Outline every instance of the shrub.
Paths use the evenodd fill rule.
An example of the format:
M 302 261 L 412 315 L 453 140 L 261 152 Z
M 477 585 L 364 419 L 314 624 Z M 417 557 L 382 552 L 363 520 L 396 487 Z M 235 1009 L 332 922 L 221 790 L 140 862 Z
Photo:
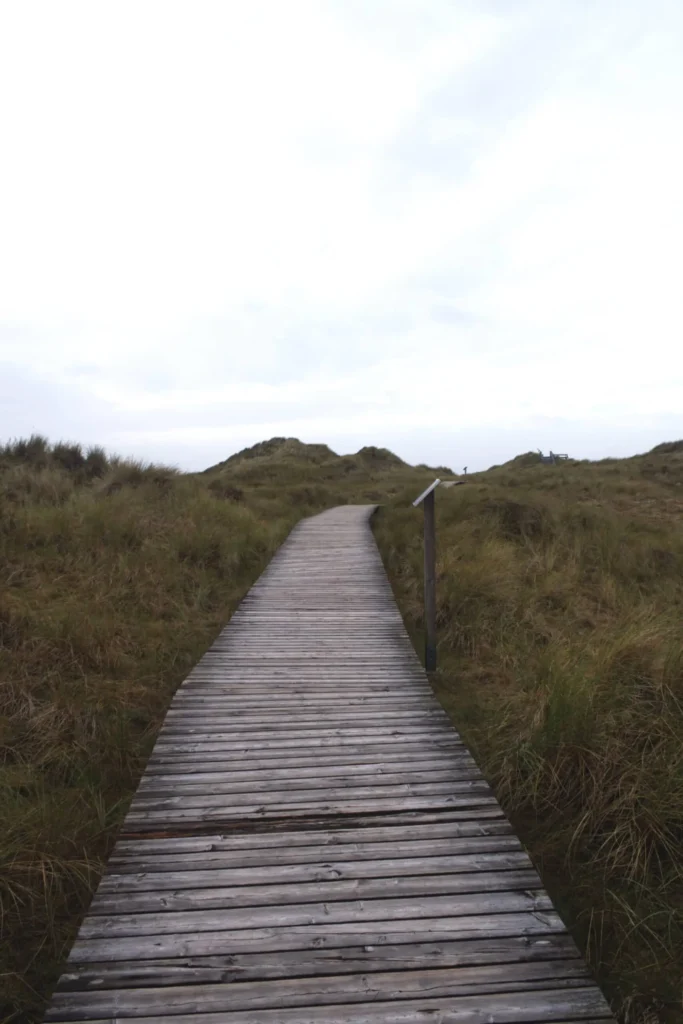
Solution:
M 88 450 L 85 462 L 85 475 L 87 479 L 98 479 L 104 476 L 109 467 L 109 461 L 104 449 L 98 446 L 92 446 Z
M 58 466 L 68 471 L 74 471 L 80 469 L 87 461 L 79 444 L 70 444 L 61 442 L 53 446 L 51 453 L 52 461 Z
M 243 488 L 237 486 L 221 478 L 216 478 L 209 483 L 208 487 L 211 493 L 220 498 L 238 503 L 244 499 L 244 492 Z

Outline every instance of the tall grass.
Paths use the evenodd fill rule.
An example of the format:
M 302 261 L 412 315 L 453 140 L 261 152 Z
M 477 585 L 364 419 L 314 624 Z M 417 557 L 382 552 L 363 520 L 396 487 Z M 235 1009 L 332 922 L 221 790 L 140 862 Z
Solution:
M 83 465 L 57 468 L 51 458 L 36 467 L 17 458 L 0 475 L 0 808 L 1 1020 L 35 1019 L 72 941 L 80 914 L 84 911 L 174 689 L 215 636 L 246 589 L 262 569 L 296 517 L 286 505 L 267 517 L 214 495 L 208 487 L 169 471 L 121 462 L 110 465 L 87 486 L 76 477 Z
M 377 527 L 378 540 L 408 627 L 419 644 L 422 627 L 421 518 L 409 503 L 437 473 L 424 466 L 413 470 L 377 449 L 339 458 L 321 446 L 302 453 L 290 439 L 197 475 L 108 457 L 103 451 L 36 437 L 0 446 L 0 822 L 0 1020 L 37 1021 L 97 880 L 174 690 L 197 661 L 297 518 L 346 501 L 385 502 Z M 683 965 L 683 452 L 678 446 L 635 459 L 539 468 L 532 456 L 467 480 L 467 486 L 438 493 L 439 696 L 488 775 L 541 871 L 545 882 L 626 1021 L 680 1020 Z
M 291 458 L 290 444 L 279 458 L 249 459 L 206 474 L 184 475 L 170 468 L 108 457 L 103 451 L 34 437 L 0 446 L 0 861 L 0 1020 L 37 1021 L 91 896 L 174 691 L 216 635 L 297 519 L 348 500 L 377 500 L 397 482 L 376 457 L 371 470 L 314 472 L 309 459 Z M 403 467 L 402 472 L 421 486 L 425 474 Z
M 448 712 L 473 750 L 539 867 L 545 881 L 597 973 L 627 1020 L 681 1020 L 683 1005 L 683 518 L 667 513 L 668 491 L 649 488 L 637 460 L 612 467 L 574 466 L 499 472 L 475 477 L 465 487 L 439 493 L 437 503 L 439 667 L 434 686 Z M 407 624 L 418 642 L 423 628 L 421 526 L 419 516 L 403 500 L 388 508 L 378 520 L 377 537 Z M 623 483 L 634 484 L 630 501 L 623 504 Z

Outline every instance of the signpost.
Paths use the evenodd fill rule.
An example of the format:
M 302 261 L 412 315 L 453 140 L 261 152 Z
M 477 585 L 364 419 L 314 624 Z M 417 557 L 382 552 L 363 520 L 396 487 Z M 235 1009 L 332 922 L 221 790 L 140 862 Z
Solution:
M 424 511 L 424 597 L 425 619 L 425 668 L 428 673 L 436 670 L 436 561 L 435 532 L 435 491 L 441 480 L 437 478 L 413 503 L 414 508 L 422 503 Z

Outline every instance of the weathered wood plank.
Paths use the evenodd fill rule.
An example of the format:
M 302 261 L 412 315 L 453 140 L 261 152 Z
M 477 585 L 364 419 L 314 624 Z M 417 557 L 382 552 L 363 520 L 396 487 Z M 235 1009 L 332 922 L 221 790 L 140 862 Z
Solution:
M 172 739 L 160 739 L 155 746 L 155 751 L 183 751 L 188 752 L 218 750 L 274 750 L 284 752 L 289 748 L 353 746 L 359 747 L 370 746 L 419 744 L 423 748 L 445 749 L 464 748 L 463 743 L 441 726 L 409 729 L 388 728 L 362 729 L 329 729 L 318 731 L 297 730 L 281 735 L 260 731 L 245 737 L 229 733 L 217 733 L 211 738 L 185 742 Z
M 369 736 L 367 746 L 360 742 L 360 738 L 342 734 L 323 738 L 311 737 L 307 739 L 297 738 L 221 741 L 159 743 L 155 749 L 154 758 L 158 761 L 184 754 L 195 755 L 195 760 L 200 760 L 201 756 L 214 753 L 229 754 L 235 756 L 252 755 L 277 757 L 293 752 L 306 752 L 312 756 L 316 750 L 322 750 L 326 753 L 338 753 L 346 747 L 351 747 L 359 754 L 372 750 L 378 753 L 385 744 L 395 750 L 400 747 L 418 749 L 428 745 L 430 749 L 442 751 L 464 749 L 459 741 L 437 732 L 429 737 L 418 733 L 401 735 Z
M 444 867 L 445 861 L 436 858 L 447 857 L 457 870 L 468 870 L 466 857 L 479 857 L 477 871 L 489 870 L 487 858 L 490 854 L 498 856 L 512 853 L 527 856 L 514 834 L 462 839 L 419 841 L 404 843 L 358 843 L 329 846 L 294 846 L 290 843 L 265 849 L 251 848 L 241 850 L 216 848 L 203 852 L 182 852 L 182 871 L 267 867 L 309 864 L 327 868 L 332 864 L 340 870 L 351 870 L 348 865 L 368 861 L 396 864 L 395 871 L 405 861 L 423 860 L 425 871 L 435 872 Z M 157 851 L 150 853 L 136 852 L 123 857 L 110 858 L 111 870 L 101 884 L 106 885 L 109 879 L 121 873 L 158 873 L 165 870 L 179 870 L 179 853 L 172 848 L 168 853 Z M 378 864 L 374 870 L 382 870 Z
M 565 1024 L 576 1021 L 595 1024 L 610 1018 L 604 999 L 595 986 L 572 989 L 547 989 L 514 993 L 490 994 L 483 1000 L 481 994 L 452 998 L 426 996 L 418 1000 L 412 999 L 384 1001 L 373 1000 L 371 987 L 368 992 L 368 1001 L 363 1003 L 286 1009 L 277 1009 L 173 1015 L 173 1024 L 284 1024 L 435 1024 L 506 1024 Z M 50 1020 L 60 1020 L 65 1023 L 89 1019 L 95 1024 L 112 1024 L 111 1018 L 96 1019 L 80 1016 L 52 1016 Z M 140 1024 L 168 1024 L 169 1019 L 164 1012 L 161 1016 L 138 1017 Z
M 366 737 L 375 742 L 394 742 L 402 738 L 428 743 L 432 740 L 443 737 L 450 739 L 449 730 L 441 724 L 432 725 L 421 723 L 414 728 L 397 726 L 351 727 L 308 729 L 294 727 L 290 730 L 261 728 L 249 733 L 248 737 L 241 739 L 239 730 L 224 732 L 217 731 L 205 741 L 201 740 L 185 742 L 160 734 L 155 748 L 160 750 L 194 748 L 215 749 L 222 744 L 227 747 L 247 743 L 251 746 L 266 745 L 294 746 L 297 740 L 303 745 L 325 745 L 325 740 L 344 742 L 362 739 Z
M 321 764 L 344 763 L 355 761 L 375 762 L 394 758 L 400 760 L 424 758 L 425 746 L 420 743 L 394 742 L 390 740 L 385 744 L 365 744 L 347 743 L 327 744 L 324 749 L 308 746 L 300 746 L 284 748 L 273 745 L 266 747 L 244 744 L 205 751 L 202 758 L 194 757 L 195 751 L 183 752 L 179 754 L 153 752 L 147 768 L 174 760 L 185 760 L 201 768 L 204 763 L 220 760 L 233 762 L 236 770 L 247 761 L 263 763 L 269 759 L 272 765 L 274 758 L 280 766 L 296 762 L 315 763 L 317 758 Z M 429 757 L 456 757 L 467 752 L 461 741 L 444 739 L 431 743 L 427 749 Z
M 108 873 L 102 881 L 99 892 L 127 892 L 171 889 L 175 890 L 228 884 L 250 885 L 271 881 L 281 882 L 389 877 L 393 876 L 438 873 L 462 873 L 528 869 L 532 865 L 526 853 L 520 849 L 508 849 L 497 852 L 471 853 L 438 857 L 395 857 L 378 859 L 346 860 L 339 858 L 327 861 L 302 859 L 298 864 L 292 854 L 283 853 L 283 863 L 273 864 L 272 858 L 267 858 L 267 863 L 240 867 L 228 860 L 229 854 L 197 855 L 186 855 L 176 870 L 158 871 L 153 861 L 148 862 L 153 869 L 144 870 L 139 861 L 134 872 Z
M 196 986 L 111 990 L 105 994 L 97 992 L 59 992 L 55 1000 L 54 1014 L 78 1015 L 85 1018 L 112 1011 L 125 1017 L 142 1017 L 161 1010 L 165 1013 L 190 1014 L 309 1006 L 318 1007 L 343 1003 L 420 998 L 424 996 L 448 999 L 466 996 L 543 990 L 551 986 L 555 990 L 585 988 L 587 980 L 586 968 L 580 960 L 540 961 L 520 962 L 513 966 L 496 964 L 449 969 L 418 969 L 398 974 L 394 971 L 373 973 L 369 978 L 363 975 L 346 975 L 226 984 L 205 984 L 198 990 Z
M 322 797 L 331 790 L 344 789 L 348 796 L 351 789 L 356 796 L 369 795 L 360 791 L 373 789 L 369 784 L 376 777 L 378 788 L 388 796 L 393 788 L 398 796 L 416 793 L 433 795 L 446 790 L 433 788 L 451 786 L 455 789 L 466 781 L 481 783 L 481 777 L 475 769 L 465 769 L 457 772 L 424 772 L 369 776 L 357 775 L 349 777 L 343 775 L 323 776 L 319 778 L 294 776 L 289 780 L 264 772 L 257 778 L 227 782 L 206 778 L 199 782 L 182 775 L 177 776 L 155 775 L 146 780 L 144 785 L 140 785 L 138 792 L 139 799 L 173 798 L 196 795 L 210 796 L 217 795 L 250 796 L 272 794 L 287 785 L 286 793 L 293 799 L 300 793 L 309 799 L 313 792 Z
M 154 788 L 172 783 L 178 786 L 216 783 L 244 789 L 251 783 L 261 784 L 270 778 L 276 784 L 288 779 L 300 788 L 309 783 L 315 783 L 311 788 L 322 788 L 338 779 L 347 780 L 354 778 L 361 784 L 368 785 L 376 779 L 378 783 L 394 777 L 421 779 L 425 780 L 432 776 L 445 776 L 453 779 L 474 777 L 471 773 L 477 770 L 468 760 L 457 755 L 441 757 L 437 754 L 425 761 L 421 757 L 413 758 L 407 755 L 392 762 L 380 754 L 350 762 L 347 755 L 320 757 L 321 763 L 317 765 L 315 756 L 276 759 L 268 758 L 239 760 L 236 764 L 232 758 L 211 758 L 198 764 L 190 760 L 155 763 L 143 776 L 144 788 Z
M 322 766 L 294 769 L 275 768 L 237 772 L 226 777 L 225 771 L 205 772 L 198 771 L 188 778 L 187 774 L 170 772 L 166 774 L 144 775 L 137 792 L 142 793 L 169 791 L 173 793 L 216 792 L 220 793 L 270 791 L 276 786 L 286 784 L 288 793 L 295 789 L 323 789 L 329 786 L 351 785 L 353 780 L 367 785 L 373 778 L 381 785 L 410 784 L 481 778 L 479 771 L 473 763 L 463 759 L 459 766 L 418 763 L 412 766 L 398 765 L 405 770 L 393 771 L 389 765 Z
M 230 835 L 252 835 L 260 837 L 268 831 L 281 837 L 302 831 L 318 828 L 325 831 L 330 825 L 332 819 L 337 826 L 341 822 L 349 828 L 359 828 L 371 821 L 373 825 L 386 826 L 423 824 L 428 825 L 443 821 L 478 822 L 485 820 L 505 820 L 499 805 L 495 801 L 485 807 L 476 805 L 462 808 L 403 809 L 392 812 L 377 811 L 369 815 L 362 812 L 331 817 L 324 812 L 314 812 L 294 817 L 272 815 L 264 818 L 220 820 L 190 824 L 179 827 L 144 829 L 123 827 L 120 835 L 123 840 L 167 839 L 204 837 L 218 831 Z
M 221 807 L 154 810 L 147 809 L 141 812 L 130 811 L 126 817 L 124 824 L 127 829 L 144 824 L 158 827 L 163 824 L 176 826 L 200 822 L 213 823 L 230 821 L 234 819 L 243 820 L 245 816 L 262 817 L 273 816 L 277 817 L 306 818 L 316 813 L 334 817 L 364 813 L 366 814 L 406 809 L 446 809 L 452 807 L 486 807 L 495 803 L 494 797 L 475 795 L 466 795 L 435 797 L 409 797 L 378 799 L 365 799 L 324 802 L 320 801 L 285 803 L 270 806 L 257 803 L 232 807 L 228 801 Z
M 425 707 L 426 702 L 423 697 L 393 696 L 385 693 L 378 697 L 341 697 L 335 694 L 317 699 L 313 693 L 308 699 L 297 696 L 288 699 L 285 695 L 275 695 L 271 693 L 267 701 L 267 711 L 273 715 L 285 712 L 300 712 L 307 715 L 316 714 L 321 711 L 340 711 L 361 714 L 366 712 L 401 711 L 411 712 Z M 220 710 L 226 715 L 248 714 L 252 711 L 264 709 L 265 700 L 252 696 L 229 693 L 219 696 L 209 690 L 204 694 L 189 694 L 181 689 L 172 702 L 168 715 L 172 716 L 187 715 L 207 715 Z
M 337 900 L 392 898 L 403 896 L 512 891 L 536 889 L 541 885 L 536 872 L 529 868 L 499 872 L 491 871 L 468 874 L 436 874 L 424 867 L 422 873 L 402 877 L 348 879 L 325 882 L 317 878 L 307 883 L 280 884 L 275 880 L 265 885 L 232 885 L 221 888 L 195 888 L 179 887 L 166 891 L 154 887 L 151 891 L 137 892 L 125 891 L 125 909 L 127 913 L 159 913 L 176 910 L 219 909 L 224 907 L 269 906 L 287 903 L 321 902 L 328 903 Z M 121 887 L 100 888 L 90 907 L 90 915 L 115 914 L 121 911 L 123 904 Z M 227 877 L 224 882 L 234 883 L 233 877 Z
M 166 854 L 170 855 L 269 850 L 274 848 L 282 855 L 283 849 L 291 853 L 299 847 L 316 846 L 328 853 L 330 849 L 342 851 L 350 845 L 360 849 L 369 849 L 374 857 L 373 845 L 391 843 L 394 851 L 405 848 L 404 844 L 428 842 L 431 850 L 439 839 L 458 839 L 505 834 L 512 834 L 512 827 L 496 807 L 488 818 L 480 811 L 476 820 L 448 820 L 430 824 L 393 822 L 382 825 L 368 825 L 338 829 L 303 830 L 289 833 L 284 841 L 282 835 L 269 832 L 256 832 L 244 834 L 214 834 L 201 837 L 118 840 L 109 862 L 142 858 L 153 853 L 156 863 Z M 458 843 L 448 848 L 451 854 L 458 853 Z M 377 852 L 388 847 L 383 845 L 376 848 Z
M 84 939 L 120 936 L 181 934 L 216 931 L 220 928 L 231 929 L 286 928 L 297 926 L 353 922 L 382 922 L 495 913 L 501 914 L 552 910 L 552 903 L 542 890 L 531 890 L 527 892 L 465 893 L 361 901 L 317 902 L 299 905 L 255 906 L 247 909 L 229 906 L 218 911 L 204 910 L 132 914 L 121 912 L 114 915 L 88 916 L 83 923 L 80 933 Z
M 532 936 L 567 932 L 555 911 L 530 913 L 482 914 L 458 917 L 417 918 L 408 920 L 356 921 L 322 925 L 231 930 L 149 936 L 86 938 L 80 934 L 70 954 L 69 963 L 76 963 L 141 959 L 217 955 L 278 950 L 335 949 L 358 945 L 377 945 L 453 941 L 454 935 L 460 940 L 514 936 Z
M 289 731 L 294 730 L 317 729 L 323 724 L 328 728 L 340 729 L 360 724 L 365 728 L 401 723 L 413 727 L 427 723 L 447 726 L 447 720 L 442 709 L 428 709 L 392 712 L 386 710 L 364 711 L 360 713 L 320 710 L 307 714 L 290 710 L 286 718 L 281 714 L 274 714 L 267 708 L 262 708 L 260 712 L 244 712 L 219 713 L 215 708 L 212 713 L 190 713 L 186 711 L 179 712 L 172 709 L 166 714 L 166 721 L 160 735 L 165 735 L 179 731 L 215 734 L 226 728 L 232 733 L 237 730 L 252 731 L 275 729 Z
M 444 782 L 380 784 L 373 786 L 364 786 L 351 779 L 345 786 L 307 787 L 303 789 L 273 787 L 264 791 L 251 786 L 245 791 L 227 790 L 231 808 L 239 809 L 242 805 L 253 804 L 256 799 L 260 806 L 275 804 L 281 806 L 298 802 L 309 803 L 313 800 L 332 801 L 343 799 L 379 799 L 383 797 L 393 799 L 415 796 L 433 796 L 463 794 L 469 795 L 480 794 L 489 795 L 491 791 L 487 783 L 479 777 L 451 780 Z M 202 792 L 182 792 L 174 796 L 165 795 L 157 791 L 137 793 L 132 805 L 136 811 L 151 810 L 165 810 L 224 807 L 226 792 L 219 786 L 205 785 Z
M 550 934 L 541 936 L 483 939 L 409 945 L 360 946 L 337 949 L 280 951 L 275 952 L 111 963 L 76 965 L 60 978 L 60 990 L 80 991 L 185 984 L 214 984 L 284 977 L 364 973 L 386 970 L 401 971 L 431 967 L 444 968 L 533 961 L 578 959 L 579 954 L 572 940 L 565 934 Z
M 470 781 L 476 789 L 481 783 L 481 774 L 474 768 L 468 766 L 460 769 L 421 771 L 395 773 L 371 771 L 346 775 L 338 770 L 318 778 L 307 772 L 293 773 L 288 781 L 284 774 L 266 770 L 246 772 L 241 776 L 226 782 L 225 774 L 218 771 L 197 772 L 191 777 L 182 773 L 158 773 L 145 779 L 139 788 L 139 797 L 147 799 L 159 796 L 224 795 L 228 794 L 239 795 L 282 792 L 294 799 L 299 791 L 305 796 L 315 791 L 321 796 L 342 790 L 348 797 L 350 789 L 357 795 L 371 795 L 361 790 L 373 790 L 374 781 L 379 792 L 372 795 L 391 795 L 392 789 L 398 795 L 429 792 L 424 787 L 444 787 L 452 785 L 455 790 L 461 789 Z M 433 790 L 431 795 L 442 790 Z
M 420 695 L 431 702 L 433 695 L 423 686 L 417 686 L 411 679 L 402 684 L 390 671 L 375 681 L 364 677 L 363 685 L 355 684 L 348 677 L 331 677 L 322 680 L 317 674 L 308 676 L 298 672 L 291 672 L 286 676 L 254 667 L 253 671 L 233 675 L 227 670 L 218 670 L 205 680 L 187 680 L 179 693 L 189 697 L 203 697 L 209 694 L 222 699 L 229 691 L 236 699 L 257 698 L 267 700 L 274 695 L 284 701 L 303 698 L 308 694 L 313 695 L 321 702 L 337 700 L 346 694 L 351 700 L 365 696 L 380 699 L 382 695 L 391 695 L 398 700 L 405 694 Z

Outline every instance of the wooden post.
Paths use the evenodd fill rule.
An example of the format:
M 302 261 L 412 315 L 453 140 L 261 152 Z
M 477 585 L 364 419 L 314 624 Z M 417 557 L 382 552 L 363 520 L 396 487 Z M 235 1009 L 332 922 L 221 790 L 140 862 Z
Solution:
M 435 490 L 441 481 L 438 479 L 412 503 L 416 506 L 423 502 L 424 508 L 424 605 L 425 627 L 425 671 L 430 672 L 435 671 L 437 662 L 436 653 L 436 549 L 435 526 Z
M 433 491 L 424 499 L 424 598 L 425 620 L 425 668 L 427 672 L 436 671 L 436 580 L 435 511 L 435 492 Z

